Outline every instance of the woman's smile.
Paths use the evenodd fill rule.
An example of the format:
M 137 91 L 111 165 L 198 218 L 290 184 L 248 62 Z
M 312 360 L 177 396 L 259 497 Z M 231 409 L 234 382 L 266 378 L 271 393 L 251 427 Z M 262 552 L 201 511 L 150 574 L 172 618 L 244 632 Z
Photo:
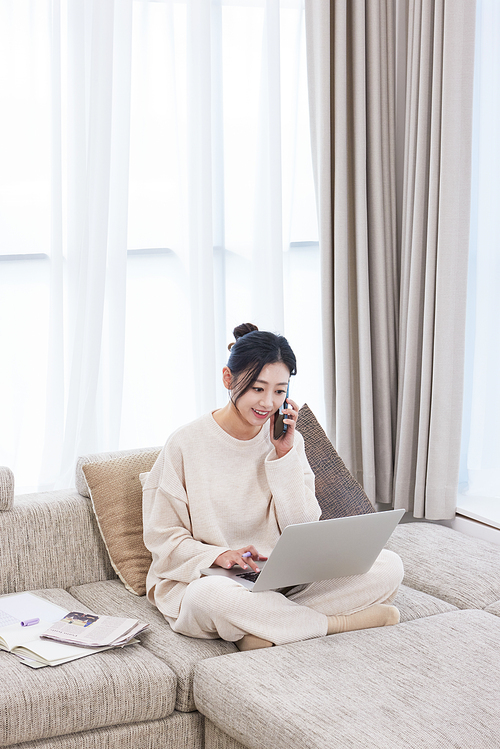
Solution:
M 270 413 L 270 411 L 260 411 L 254 408 L 253 407 L 253 412 L 258 416 L 256 417 L 260 418 L 264 419 L 268 417 Z

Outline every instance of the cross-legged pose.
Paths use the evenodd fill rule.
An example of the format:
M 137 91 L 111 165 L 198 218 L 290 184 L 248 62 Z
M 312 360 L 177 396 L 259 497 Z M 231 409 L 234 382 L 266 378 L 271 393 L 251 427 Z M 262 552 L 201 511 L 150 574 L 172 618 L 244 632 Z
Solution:
M 384 549 L 367 574 L 328 580 L 279 591 L 253 592 L 227 577 L 201 575 L 201 570 L 215 564 L 223 568 L 239 566 L 257 571 L 259 563 L 267 558 L 286 525 L 319 520 L 321 511 L 314 493 L 314 476 L 305 457 L 303 438 L 295 428 L 299 407 L 286 395 L 289 378 L 296 373 L 296 357 L 285 338 L 244 323 L 233 330 L 236 339 L 221 377 L 230 395 L 227 405 L 177 430 L 166 443 L 144 484 L 144 540 L 153 557 L 147 580 L 148 598 L 163 614 L 174 631 L 196 638 L 221 638 L 235 642 L 240 649 L 271 646 L 342 632 L 398 623 L 399 611 L 391 605 L 403 577 L 402 560 L 394 553 Z M 279 439 L 274 436 L 275 414 L 286 399 L 285 431 Z

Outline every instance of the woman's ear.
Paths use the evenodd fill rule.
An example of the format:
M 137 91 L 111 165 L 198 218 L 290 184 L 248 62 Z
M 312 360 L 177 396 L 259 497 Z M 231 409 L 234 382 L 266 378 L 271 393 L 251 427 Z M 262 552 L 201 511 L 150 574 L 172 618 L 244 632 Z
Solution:
M 232 382 L 232 374 L 230 370 L 227 366 L 224 366 L 223 369 L 222 375 L 223 383 L 226 388 L 226 389 L 231 390 Z

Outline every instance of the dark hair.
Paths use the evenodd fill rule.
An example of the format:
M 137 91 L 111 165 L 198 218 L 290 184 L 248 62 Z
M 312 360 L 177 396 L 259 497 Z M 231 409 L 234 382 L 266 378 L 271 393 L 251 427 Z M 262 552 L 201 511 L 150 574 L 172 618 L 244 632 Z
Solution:
M 292 375 L 296 375 L 296 357 L 287 340 L 284 336 L 264 331 L 259 331 L 257 327 L 250 323 L 243 323 L 232 330 L 236 341 L 229 345 L 230 355 L 227 364 L 235 383 L 243 375 L 233 399 L 234 403 L 247 391 L 258 377 L 262 369 L 267 365 L 281 362 L 285 364 Z

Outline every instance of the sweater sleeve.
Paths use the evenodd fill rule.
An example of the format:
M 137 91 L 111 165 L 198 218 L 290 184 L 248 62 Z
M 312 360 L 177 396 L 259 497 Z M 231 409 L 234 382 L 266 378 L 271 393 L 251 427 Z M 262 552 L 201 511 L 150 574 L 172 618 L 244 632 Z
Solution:
M 228 549 L 203 543 L 193 538 L 187 497 L 182 478 L 182 457 L 175 454 L 175 449 L 171 449 L 167 443 L 149 475 L 143 490 L 143 511 L 144 543 L 152 554 L 150 576 L 159 580 L 164 579 L 187 583 L 199 578 L 201 569 L 211 566 L 217 557 Z
M 278 459 L 274 448 L 268 455 L 265 462 L 266 473 L 272 496 L 276 518 L 281 532 L 290 524 L 294 524 L 315 521 L 321 517 L 321 510 L 314 493 L 314 475 L 305 455 L 303 436 L 295 431 L 294 447 L 283 457 Z

